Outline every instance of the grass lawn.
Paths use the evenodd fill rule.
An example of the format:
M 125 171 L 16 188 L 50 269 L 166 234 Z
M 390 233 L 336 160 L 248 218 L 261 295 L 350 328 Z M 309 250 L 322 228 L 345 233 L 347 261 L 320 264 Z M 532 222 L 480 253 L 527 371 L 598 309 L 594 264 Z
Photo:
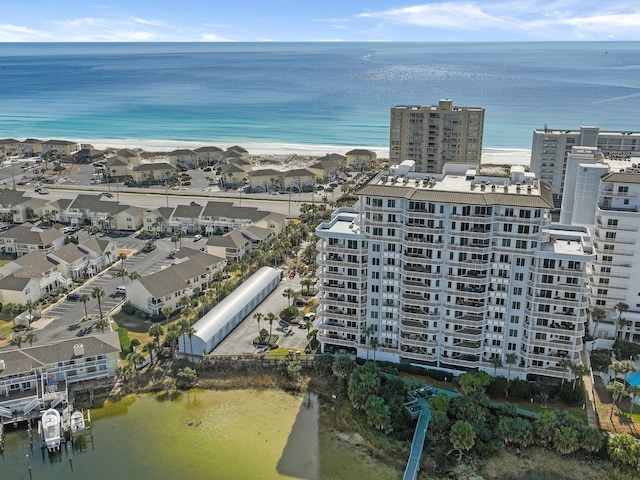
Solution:
M 13 324 L 10 319 L 4 320 L 6 319 L 0 319 L 0 346 L 3 346 L 9 343 L 11 339 L 11 335 Z
M 269 356 L 280 357 L 285 355 L 290 351 L 294 351 L 304 353 L 304 351 L 299 349 L 284 347 L 279 347 L 270 351 L 266 354 L 267 358 Z
M 152 324 L 151 321 L 138 318 L 134 315 L 129 315 L 121 311 L 112 317 L 117 326 L 126 328 L 129 332 L 129 337 L 132 339 L 137 339 L 141 341 L 143 346 L 152 339 L 148 333 L 149 328 Z

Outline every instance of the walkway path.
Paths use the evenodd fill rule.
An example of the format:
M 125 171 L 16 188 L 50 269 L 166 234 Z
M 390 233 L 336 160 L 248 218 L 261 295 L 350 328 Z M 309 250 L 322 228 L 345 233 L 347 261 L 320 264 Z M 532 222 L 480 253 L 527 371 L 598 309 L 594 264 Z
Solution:
M 418 403 L 422 410 L 419 416 L 414 434 L 409 459 L 404 473 L 403 480 L 416 480 L 419 469 L 421 456 L 431 415 L 431 411 L 427 401 L 422 398 L 418 399 Z

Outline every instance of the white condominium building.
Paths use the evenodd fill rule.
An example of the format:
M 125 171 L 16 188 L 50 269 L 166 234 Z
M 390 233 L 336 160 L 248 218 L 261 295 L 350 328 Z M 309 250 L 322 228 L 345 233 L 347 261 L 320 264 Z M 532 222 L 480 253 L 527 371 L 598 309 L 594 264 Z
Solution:
M 579 362 L 586 319 L 586 266 L 593 258 L 586 228 L 551 224 L 552 197 L 548 186 L 520 167 L 483 174 L 477 165 L 447 163 L 442 174 L 432 175 L 416 172 L 414 161 L 405 161 L 376 177 L 358 192 L 359 201 L 354 208 L 336 209 L 330 221 L 316 228 L 318 256 L 320 339 L 324 352 L 349 352 L 362 357 L 420 365 L 452 371 L 485 370 L 522 378 L 543 377 L 570 378 L 563 359 Z
M 637 246 L 637 241 L 640 224 L 640 204 L 638 198 L 640 194 L 640 169 L 635 166 L 607 174 L 601 179 L 597 202 L 593 243 L 597 254 L 597 259 L 594 263 L 590 291 L 591 306 L 604 309 L 608 314 L 608 321 L 600 323 L 597 331 L 594 336 L 602 338 L 618 338 L 636 342 L 640 341 L 640 253 Z M 621 302 L 628 306 L 628 311 L 618 312 L 615 306 Z M 622 325 L 617 324 L 618 317 L 625 319 Z
M 614 131 L 602 131 L 596 126 L 583 126 L 578 130 L 534 129 L 531 159 L 531 169 L 539 179 L 550 184 L 556 208 L 560 207 L 566 172 L 568 154 L 574 146 L 597 147 L 606 155 L 610 157 L 617 156 L 623 157 L 628 156 L 633 152 L 640 152 L 640 132 Z
M 390 128 L 390 164 L 398 164 L 406 160 L 415 160 L 416 171 L 428 173 L 441 173 L 445 163 L 450 162 L 479 164 L 481 159 L 484 121 L 484 108 L 454 106 L 452 100 L 439 100 L 439 105 L 403 106 L 391 107 Z

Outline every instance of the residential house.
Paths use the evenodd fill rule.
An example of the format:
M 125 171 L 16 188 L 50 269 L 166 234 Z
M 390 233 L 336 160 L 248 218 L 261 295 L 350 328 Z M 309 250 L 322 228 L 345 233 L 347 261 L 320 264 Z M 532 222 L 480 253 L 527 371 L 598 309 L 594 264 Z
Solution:
M 171 178 L 172 175 L 176 170 L 174 166 L 169 163 L 163 162 L 156 163 L 146 163 L 135 166 L 132 171 L 133 181 L 139 184 L 143 184 L 162 183 Z
M 68 156 L 77 151 L 81 149 L 79 144 L 76 142 L 64 140 L 52 140 L 54 139 L 43 142 L 41 145 L 41 152 L 43 156 L 48 154 L 58 159 L 63 157 Z
M 48 203 L 42 207 L 42 214 L 43 218 L 49 218 L 51 222 L 70 224 L 73 226 L 79 225 L 83 218 L 77 218 L 77 215 L 69 214 L 69 207 L 74 200 L 72 199 L 59 199 Z
M 331 181 L 338 177 L 340 173 L 346 168 L 346 158 L 345 156 L 333 153 L 320 158 L 307 169 L 314 173 L 318 180 L 318 182 L 326 182 Z
M 42 150 L 42 141 L 38 139 L 33 138 L 29 138 L 22 142 L 22 151 L 23 155 L 31 157 L 40 155 Z
M 215 235 L 208 237 L 206 244 L 207 253 L 217 256 L 226 258 L 229 264 L 239 262 L 242 256 L 250 251 L 252 247 L 252 243 L 239 229 L 222 235 Z
M 29 223 L 15 226 L 6 231 L 0 232 L 0 251 L 3 253 L 14 253 L 18 257 L 34 251 L 39 252 L 49 253 L 63 246 L 65 235 L 61 232 L 55 229 L 43 229 L 35 226 Z
M 0 139 L 0 159 L 9 157 L 18 156 L 22 154 L 22 142 L 14 139 Z
M 249 182 L 248 186 L 252 192 L 271 191 L 269 190 L 277 191 L 281 190 L 281 187 L 284 183 L 282 176 L 283 172 L 272 169 L 253 170 L 248 176 Z
M 130 164 L 134 166 L 136 166 L 140 164 L 140 156 L 135 152 L 128 149 L 117 150 L 117 156 L 123 158 Z
M 216 165 L 219 161 L 223 152 L 221 148 L 213 146 L 204 146 L 206 147 L 201 147 L 194 150 L 197 155 L 197 164 L 200 166 Z
M 147 209 L 136 206 L 126 206 L 122 205 L 126 208 L 118 212 L 113 214 L 113 221 L 108 223 L 108 228 L 123 231 L 135 231 L 141 228 L 143 224 L 143 216 Z
M 61 288 L 68 288 L 71 284 L 59 267 L 59 263 L 43 252 L 35 251 L 24 255 L 0 267 L 0 297 L 3 304 L 11 303 L 23 305 L 30 301 L 35 303 L 43 297 Z
M 132 172 L 134 165 L 130 163 L 128 159 L 119 155 L 110 155 L 105 158 L 105 171 L 109 178 L 118 181 L 124 181 L 128 178 L 132 177 Z
M 201 230 L 199 219 L 204 207 L 197 205 L 178 205 L 174 210 L 172 215 L 168 222 L 168 226 L 171 232 L 182 230 L 187 233 L 193 233 L 200 232 Z
M 284 188 L 293 192 L 308 191 L 313 191 L 316 181 L 316 174 L 312 171 L 308 169 L 295 169 L 283 172 L 282 173 L 283 183 Z
M 179 149 L 168 153 L 168 159 L 170 164 L 177 167 L 181 165 L 190 168 L 194 168 L 197 164 L 198 159 L 198 155 L 195 151 L 188 149 Z
M 127 299 L 133 306 L 152 315 L 162 315 L 162 310 L 167 307 L 174 311 L 179 308 L 181 297 L 193 295 L 195 289 L 203 290 L 207 288 L 213 272 L 224 266 L 224 259 L 188 249 L 182 249 L 175 263 L 164 269 L 131 282 L 127 286 Z
M 347 167 L 353 170 L 362 170 L 364 167 L 372 165 L 377 159 L 377 154 L 371 150 L 361 149 L 353 149 L 346 153 L 346 163 Z
M 43 208 L 46 203 L 43 200 L 31 197 L 25 195 L 25 192 L 14 190 L 5 189 L 0 191 L 0 217 L 4 222 L 21 223 L 40 217 L 43 213 Z
M 121 350 L 118 335 L 112 332 L 54 343 L 40 344 L 14 349 L 0 351 L 0 416 L 4 422 L 27 420 L 32 412 L 37 412 L 68 402 L 70 392 L 86 388 L 86 382 L 110 383 L 115 377 L 118 366 L 118 356 Z
M 286 225 L 287 219 L 287 215 L 277 213 L 273 212 L 275 213 L 270 213 L 263 217 L 253 222 L 255 226 L 267 229 L 275 235 L 277 235 L 283 232 Z
M 232 163 L 227 163 L 221 167 L 220 172 L 220 180 L 223 187 L 226 188 L 244 186 L 244 181 L 247 176 L 247 172 L 242 168 Z
M 154 231 L 167 233 L 172 231 L 170 227 L 170 221 L 175 207 L 160 207 L 155 209 L 145 211 L 142 216 L 142 220 L 143 228 L 148 231 Z
M 251 225 L 239 231 L 251 242 L 251 248 L 253 249 L 257 248 L 261 243 L 271 241 L 275 235 L 273 231 L 269 230 L 268 228 L 264 228 L 253 225 Z
M 89 274 L 94 274 L 98 272 L 117 261 L 117 244 L 106 237 L 99 238 L 91 237 L 80 243 L 79 246 L 82 250 L 86 252 L 89 259 Z

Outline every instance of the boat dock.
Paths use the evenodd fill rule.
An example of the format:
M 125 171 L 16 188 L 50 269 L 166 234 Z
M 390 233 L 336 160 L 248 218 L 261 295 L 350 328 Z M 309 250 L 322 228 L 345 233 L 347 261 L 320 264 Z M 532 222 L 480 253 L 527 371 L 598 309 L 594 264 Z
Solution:
M 71 442 L 73 448 L 73 440 L 80 436 L 88 435 L 92 444 L 93 442 L 93 437 L 91 423 L 91 417 L 90 410 L 85 411 L 74 411 L 71 406 L 66 406 L 60 414 L 60 444 L 56 450 L 58 450 L 62 444 L 68 450 L 68 442 Z M 45 414 L 41 412 L 41 417 L 38 421 L 38 434 L 43 451 L 48 448 L 45 432 L 45 428 L 42 423 Z M 32 446 L 33 444 L 31 428 L 29 425 L 29 435 Z M 54 450 L 49 448 L 50 452 Z

